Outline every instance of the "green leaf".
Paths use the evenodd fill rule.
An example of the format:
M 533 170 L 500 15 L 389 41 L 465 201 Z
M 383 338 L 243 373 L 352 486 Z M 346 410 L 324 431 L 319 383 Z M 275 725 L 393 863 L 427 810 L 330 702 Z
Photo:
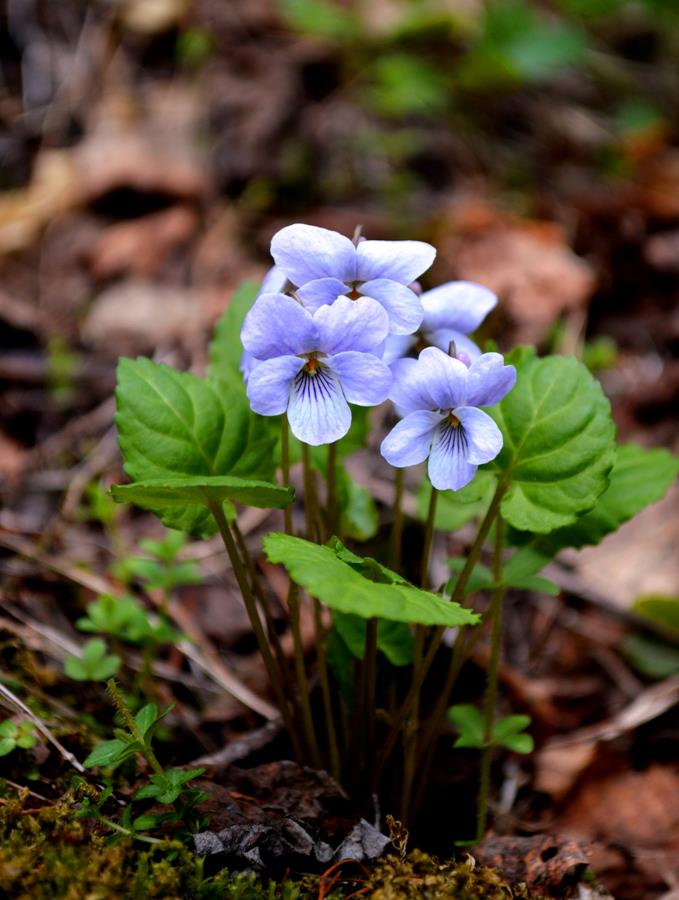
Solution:
M 523 754 L 528 754 L 532 752 L 534 748 L 534 741 L 531 735 L 523 733 L 521 734 L 514 734 L 497 741 L 498 744 L 516 753 Z
M 210 378 L 220 378 L 240 375 L 240 365 L 243 353 L 243 348 L 240 338 L 240 334 L 244 319 L 256 299 L 260 286 L 254 282 L 247 281 L 240 284 L 234 293 L 229 305 L 222 315 L 215 328 L 214 335 L 209 347 L 209 353 L 210 367 L 208 373 Z
M 500 454 L 488 468 L 507 480 L 509 486 L 502 500 L 502 514 L 508 523 L 518 529 L 544 533 L 570 524 L 585 512 L 593 508 L 608 484 L 608 478 L 615 459 L 614 425 L 610 413 L 610 406 L 599 384 L 582 364 L 572 357 L 554 356 L 538 359 L 523 350 L 513 355 L 517 370 L 517 384 L 502 402 L 488 411 L 503 431 L 504 445 Z
M 532 591 L 538 593 L 545 593 L 551 596 L 557 596 L 560 592 L 559 586 L 547 578 L 531 574 L 525 574 L 520 570 L 515 572 L 511 566 L 513 556 L 503 568 L 501 582 L 504 587 Z M 473 568 L 463 592 L 463 596 L 483 590 L 490 591 L 496 586 L 491 570 L 486 566 L 476 563 Z M 455 558 L 448 561 L 448 565 L 456 575 L 446 586 L 446 591 L 450 592 L 454 590 L 457 578 L 464 567 L 465 559 Z
M 480 470 L 470 483 L 457 492 L 441 491 L 438 496 L 435 519 L 435 529 L 442 531 L 456 531 L 468 522 L 485 514 L 494 490 L 495 480 L 491 472 Z M 425 477 L 418 491 L 416 499 L 417 505 L 417 518 L 426 522 L 431 494 L 431 483 Z
M 340 5 L 329 0 L 280 0 L 280 9 L 286 21 L 293 27 L 301 32 L 312 36 L 340 42 L 351 41 L 357 38 L 359 34 L 359 23 L 355 13 L 352 9 Z
M 413 638 L 410 628 L 406 623 L 383 620 L 379 620 L 377 634 L 377 649 L 384 654 L 393 666 L 404 666 L 412 662 L 413 656 Z M 333 625 L 350 651 L 354 658 L 363 659 L 365 655 L 366 625 L 365 618 L 335 610 L 333 614 Z
M 281 487 L 271 483 L 244 479 L 231 476 L 177 476 L 170 478 L 139 481 L 129 485 L 112 485 L 111 494 L 117 502 L 131 502 L 149 509 L 161 509 L 177 505 L 183 507 L 191 505 L 208 507 L 210 503 L 222 503 L 229 501 L 262 508 L 282 508 L 290 504 L 295 496 L 292 488 Z
M 156 703 L 148 703 L 135 715 L 134 719 L 142 735 L 146 737 L 147 734 L 161 717 L 159 717 Z
M 330 608 L 366 618 L 376 617 L 389 620 L 430 625 L 456 626 L 476 623 L 480 619 L 477 615 L 437 596 L 401 582 L 392 584 L 376 583 L 367 579 L 345 562 L 339 559 L 336 552 L 329 547 L 316 545 L 302 539 L 278 533 L 271 533 L 264 540 L 265 553 L 271 562 L 284 564 L 293 579 Z
M 481 748 L 485 747 L 484 732 L 484 723 L 481 711 L 472 704 L 459 704 L 448 708 L 447 717 L 460 733 L 460 737 L 456 740 L 454 746 L 461 748 Z
M 188 476 L 231 476 L 268 481 L 273 478 L 275 433 L 270 423 L 250 412 L 242 381 L 239 377 L 226 373 L 218 379 L 204 380 L 143 358 L 135 360 L 122 359 L 118 365 L 117 408 L 116 422 L 127 475 L 134 481 L 167 481 Z M 216 526 L 208 510 L 200 504 L 185 505 L 154 509 L 167 526 L 201 536 L 215 534 Z
M 519 733 L 525 730 L 531 724 L 531 720 L 530 716 L 519 714 L 513 714 L 505 717 L 499 720 L 494 724 L 493 731 L 493 739 L 497 742 L 502 742 L 505 738 Z
M 84 766 L 88 768 L 108 766 L 121 761 L 125 757 L 130 755 L 130 745 L 121 740 L 109 740 L 97 745 L 84 761 Z
M 679 597 L 659 595 L 646 595 L 638 598 L 632 606 L 632 611 L 638 614 L 675 630 L 679 633 Z
M 122 660 L 116 655 L 107 653 L 106 643 L 100 639 L 94 639 L 87 642 L 82 649 L 82 658 L 72 656 L 67 658 L 64 663 L 65 672 L 71 678 L 78 681 L 101 681 L 111 677 L 117 673 Z
M 16 748 L 17 744 L 15 740 L 11 738 L 2 738 L 0 741 L 0 757 L 7 755 L 11 752 Z
M 9 737 L 14 738 L 18 733 L 18 729 L 17 724 L 10 720 L 4 720 L 0 725 L 0 737 L 5 738 Z
M 658 680 L 662 680 L 679 673 L 679 648 L 666 643 L 657 638 L 638 634 L 634 634 L 626 637 L 622 643 L 622 651 L 629 663 L 644 676 Z
M 597 544 L 608 534 L 613 532 L 647 506 L 661 499 L 679 474 L 679 457 L 663 449 L 646 449 L 633 444 L 619 446 L 608 487 L 598 500 L 594 508 L 580 517 L 571 525 L 558 529 L 543 537 L 510 533 L 513 542 L 521 545 L 508 564 L 527 575 L 538 571 L 561 550 L 567 547 L 580 548 L 584 546 Z

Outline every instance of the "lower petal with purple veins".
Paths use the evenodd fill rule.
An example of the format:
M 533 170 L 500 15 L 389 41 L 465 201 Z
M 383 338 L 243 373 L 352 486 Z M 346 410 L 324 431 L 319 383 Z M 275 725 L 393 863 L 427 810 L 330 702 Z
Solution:
M 324 365 L 318 365 L 313 372 L 306 366 L 300 370 L 293 381 L 288 406 L 288 419 L 292 433 L 300 440 L 313 446 L 331 443 L 341 438 L 348 432 L 351 422 L 351 412 L 341 388 L 339 378 L 330 368 Z
M 382 442 L 380 449 L 382 456 L 392 465 L 398 467 L 405 467 L 423 462 L 429 453 L 432 439 L 443 417 L 439 413 L 423 410 L 407 414 L 404 419 L 395 426 Z
M 452 411 L 461 424 L 458 430 L 464 430 L 465 437 L 467 444 L 467 461 L 475 465 L 481 465 L 494 459 L 502 449 L 503 443 L 502 433 L 493 419 L 481 410 L 474 407 L 458 407 Z
M 428 465 L 428 472 L 432 485 L 439 490 L 459 490 L 472 480 L 477 470 L 477 466 L 468 462 L 468 442 L 464 427 L 460 424 L 451 424 L 450 419 L 447 419 L 437 427 L 434 437 Z
M 304 364 L 304 360 L 294 356 L 283 356 L 260 362 L 255 359 L 256 366 L 251 369 L 247 383 L 247 395 L 253 411 L 262 415 L 279 415 L 285 412 L 288 406 L 291 383 Z

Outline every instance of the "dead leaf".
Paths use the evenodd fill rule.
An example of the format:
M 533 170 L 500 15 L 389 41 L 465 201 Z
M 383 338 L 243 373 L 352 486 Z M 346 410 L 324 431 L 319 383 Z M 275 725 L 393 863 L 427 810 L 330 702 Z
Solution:
M 64 150 L 53 150 L 40 153 L 37 158 L 30 183 L 24 189 L 0 194 L 0 254 L 18 252 L 32 246 L 42 230 L 52 219 L 61 215 L 76 203 L 77 195 L 77 175 L 70 151 Z
M 546 745 L 538 751 L 534 758 L 535 772 L 533 785 L 535 790 L 549 794 L 555 802 L 562 800 L 573 787 L 596 756 L 596 744 L 592 742 L 583 743 L 578 745 L 558 746 Z
M 479 203 L 456 209 L 446 224 L 447 233 L 441 238 L 439 256 L 447 268 L 441 276 L 480 282 L 498 294 L 506 311 L 517 326 L 517 341 L 539 342 L 560 315 L 583 308 L 594 290 L 595 276 L 591 266 L 568 247 L 563 229 L 554 222 L 512 220 Z
M 112 356 L 133 355 L 150 351 L 161 345 L 187 342 L 195 333 L 200 323 L 199 310 L 192 293 L 188 290 L 145 281 L 129 280 L 105 289 L 95 300 L 83 326 L 83 338 L 100 351 Z
M 663 500 L 647 508 L 596 546 L 568 552 L 567 558 L 577 571 L 582 581 L 593 589 L 613 598 L 622 606 L 629 608 L 636 598 L 645 594 L 673 594 L 679 583 L 679 556 L 676 551 L 679 543 L 679 520 L 676 513 L 679 501 L 679 485 L 674 485 Z
M 171 253 L 190 239 L 198 226 L 198 214 L 189 207 L 180 205 L 137 219 L 118 223 L 107 228 L 98 237 L 88 253 L 90 267 L 95 278 L 102 279 L 121 274 L 130 274 L 143 277 L 153 275 L 159 271 Z
M 180 24 L 190 8 L 188 0 L 123 0 L 119 13 L 122 25 L 129 30 L 144 35 L 153 35 L 160 34 Z
M 585 839 L 596 839 L 632 847 L 660 848 L 671 845 L 679 852 L 679 804 L 673 801 L 679 794 L 679 774 L 669 766 L 653 765 L 647 770 L 639 772 L 625 770 L 611 775 L 593 777 L 584 783 L 558 825 Z
M 500 869 L 508 881 L 514 884 L 525 883 L 531 891 L 546 890 L 551 897 L 553 892 L 578 884 L 589 864 L 589 858 L 584 844 L 572 838 L 541 834 L 529 837 L 489 836 L 473 851 L 473 855 L 479 864 Z

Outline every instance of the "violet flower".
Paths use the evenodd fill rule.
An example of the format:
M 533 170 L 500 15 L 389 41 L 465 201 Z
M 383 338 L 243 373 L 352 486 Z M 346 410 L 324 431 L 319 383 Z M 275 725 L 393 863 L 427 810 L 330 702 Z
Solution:
M 260 361 L 250 372 L 246 388 L 252 410 L 263 415 L 287 414 L 291 430 L 297 438 L 313 446 L 334 442 L 347 434 L 351 421 L 350 403 L 366 406 L 377 405 L 386 399 L 392 379 L 390 370 L 372 351 L 384 341 L 389 329 L 388 315 L 375 299 L 363 298 L 356 302 L 340 296 L 333 305 L 322 305 L 314 314 L 306 309 L 295 299 L 283 294 L 262 294 L 245 318 L 240 338 L 247 352 Z
M 417 332 L 411 335 L 390 335 L 387 339 L 383 359 L 389 366 L 397 359 L 404 357 L 420 343 L 437 347 L 447 353 L 452 340 L 458 353 L 463 351 L 472 361 L 481 355 L 480 349 L 467 335 L 477 329 L 488 314 L 497 304 L 497 296 L 491 291 L 482 285 L 466 281 L 452 281 L 421 294 L 420 299 L 424 314 Z
M 381 453 L 392 466 L 403 467 L 418 464 L 429 458 L 428 472 L 432 485 L 439 490 L 459 490 L 472 480 L 479 465 L 489 462 L 497 456 L 503 443 L 501 431 L 492 419 L 477 407 L 495 405 L 512 389 L 516 380 L 515 367 L 504 364 L 503 356 L 496 353 L 482 354 L 468 367 L 458 359 L 452 358 L 437 348 L 431 347 L 422 351 L 418 359 L 402 359 L 393 364 L 394 382 L 388 396 L 404 413 L 405 417 L 394 427 L 381 443 Z
M 293 224 L 275 233 L 271 243 L 271 252 L 277 268 L 294 286 L 296 295 L 307 309 L 314 311 L 324 305 L 334 303 L 339 295 L 347 295 L 352 299 L 364 296 L 372 298 L 383 306 L 389 317 L 389 333 L 400 335 L 410 334 L 420 326 L 423 313 L 419 297 L 407 286 L 431 266 L 437 252 L 432 246 L 421 241 L 388 241 L 362 240 L 356 245 L 346 236 L 323 228 L 302 224 Z

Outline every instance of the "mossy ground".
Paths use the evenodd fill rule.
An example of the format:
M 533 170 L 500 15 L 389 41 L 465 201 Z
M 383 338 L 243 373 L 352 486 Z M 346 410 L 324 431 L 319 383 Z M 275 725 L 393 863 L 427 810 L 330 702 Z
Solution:
M 27 791 L 13 800 L 6 800 L 0 810 L 0 898 L 23 900 L 109 900 L 113 898 L 176 900 L 254 900 L 261 898 L 294 899 L 308 897 L 338 897 L 354 893 L 383 900 L 416 897 L 420 900 L 506 900 L 510 898 L 530 898 L 523 888 L 511 888 L 496 870 L 475 866 L 471 857 L 462 862 L 441 862 L 418 850 L 403 859 L 392 855 L 381 860 L 371 871 L 359 876 L 356 868 L 330 879 L 310 875 L 302 881 L 264 882 L 254 876 L 233 874 L 224 870 L 209 877 L 204 874 L 202 861 L 179 841 L 150 845 L 129 839 L 114 841 L 92 821 L 79 818 L 78 797 L 70 791 L 51 805 L 33 809 Z

